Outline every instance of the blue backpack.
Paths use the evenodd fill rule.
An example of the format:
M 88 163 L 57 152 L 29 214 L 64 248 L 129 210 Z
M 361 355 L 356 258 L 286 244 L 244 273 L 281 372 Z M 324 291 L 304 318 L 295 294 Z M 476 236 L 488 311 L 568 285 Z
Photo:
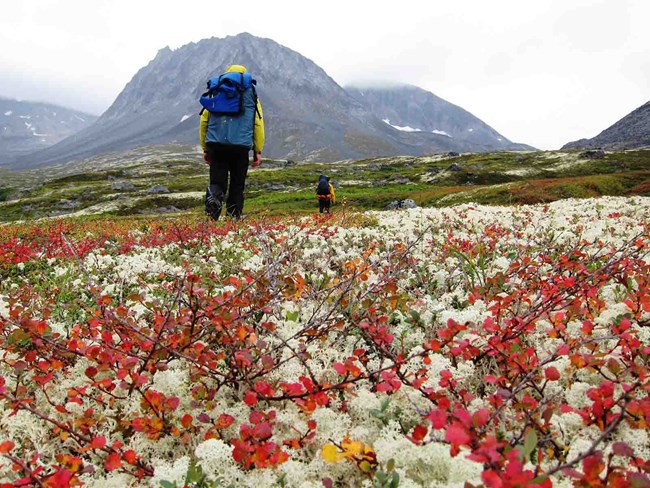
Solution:
M 326 176 L 321 175 L 316 191 L 317 195 L 329 195 L 330 193 L 330 187 L 329 180 Z
M 223 74 L 217 77 L 210 78 L 207 83 L 207 91 L 201 96 L 200 101 L 201 105 L 207 110 L 216 115 L 228 115 L 232 116 L 241 115 L 244 111 L 244 93 L 250 88 L 252 89 L 254 98 L 256 102 L 256 95 L 254 86 L 256 82 L 249 73 L 241 73 L 234 72 Z

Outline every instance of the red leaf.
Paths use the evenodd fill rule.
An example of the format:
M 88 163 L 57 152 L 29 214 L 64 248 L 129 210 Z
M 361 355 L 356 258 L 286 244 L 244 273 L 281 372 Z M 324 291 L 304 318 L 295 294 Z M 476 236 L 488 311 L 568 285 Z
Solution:
M 487 488 L 503 488 L 504 485 L 503 482 L 499 476 L 495 471 L 490 470 L 488 471 L 484 471 L 481 476 L 483 482 Z
M 108 457 L 106 461 L 104 466 L 107 471 L 112 471 L 121 467 L 122 467 L 122 461 L 119 454 L 116 452 L 112 452 Z
M 457 424 L 453 424 L 446 429 L 445 435 L 445 439 L 453 445 L 459 445 L 468 444 L 471 440 L 470 436 L 461 426 Z
M 585 480 L 594 480 L 599 479 L 599 474 L 604 470 L 605 466 L 602 460 L 602 453 L 603 452 L 599 451 L 595 454 L 587 457 L 583 460 L 583 469 L 585 476 Z
M 85 375 L 89 377 L 89 378 L 93 378 L 97 375 L 98 371 L 97 368 L 93 367 L 94 366 L 89 366 L 85 371 Z
M 271 425 L 267 422 L 263 422 L 255 426 L 253 430 L 253 436 L 261 440 L 268 439 L 272 434 L 272 430 Z
M 181 419 L 181 424 L 184 428 L 188 429 L 192 424 L 193 419 L 192 415 L 188 414 L 184 414 Z
M 475 427 L 480 427 L 484 426 L 488 422 L 490 415 L 490 410 L 486 408 L 481 408 L 475 412 L 472 416 L 472 422 Z
M 225 428 L 231 425 L 234 421 L 235 420 L 233 416 L 226 414 L 222 414 L 218 417 L 217 422 L 217 428 Z
M 256 392 L 263 396 L 268 397 L 272 396 L 274 392 L 272 387 L 267 383 L 262 381 L 257 381 L 259 382 L 256 382 L 254 387 Z
M 172 396 L 174 397 L 168 397 L 165 401 L 166 406 L 169 410 L 173 410 L 177 409 L 180 403 L 180 399 L 178 397 Z
M 0 444 L 0 454 L 6 454 L 10 452 L 15 446 L 14 442 L 8 440 L 1 443 Z
M 428 428 L 422 424 L 418 424 L 414 429 L 411 435 L 413 439 L 417 443 L 421 443 L 423 439 L 424 439 L 428 432 Z
M 98 436 L 94 438 L 93 437 L 91 444 L 91 448 L 96 449 L 101 449 L 105 447 L 106 445 L 106 438 L 103 436 Z
M 559 380 L 561 376 L 559 372 L 555 367 L 552 366 L 545 369 L 544 372 L 546 379 L 550 381 L 555 381 Z
M 425 417 L 430 420 L 434 429 L 442 429 L 446 425 L 447 419 L 447 414 L 443 410 L 437 409 L 432 411 Z
M 619 456 L 626 457 L 634 458 L 634 452 L 632 448 L 627 444 L 623 442 L 615 442 L 612 446 L 612 450 L 614 454 Z
M 137 458 L 137 456 L 134 450 L 128 450 L 123 453 L 123 459 L 128 463 L 132 465 L 136 464 Z
M 333 364 L 333 367 L 338 374 L 342 376 L 344 376 L 346 371 L 345 365 L 339 362 L 337 362 Z
M 51 475 L 44 480 L 44 486 L 54 488 L 69 488 L 73 475 L 73 473 L 66 469 L 59 469 L 57 472 Z
M 245 392 L 244 397 L 244 401 L 247 405 L 252 407 L 258 403 L 258 399 L 257 394 L 253 391 L 249 390 Z

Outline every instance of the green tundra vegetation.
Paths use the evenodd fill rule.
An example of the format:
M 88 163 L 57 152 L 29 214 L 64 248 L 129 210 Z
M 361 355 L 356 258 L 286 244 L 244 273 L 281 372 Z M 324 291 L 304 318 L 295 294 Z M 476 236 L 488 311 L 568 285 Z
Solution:
M 418 206 L 441 207 L 470 202 L 498 205 L 543 203 L 566 198 L 582 198 L 602 196 L 650 195 L 650 148 L 623 152 L 608 152 L 594 156 L 576 151 L 503 152 L 419 157 L 391 157 L 326 163 L 267 160 L 259 169 L 251 170 L 247 181 L 245 213 L 253 215 L 265 212 L 274 215 L 289 213 L 308 214 L 316 210 L 315 187 L 319 174 L 329 175 L 337 188 L 337 204 L 360 210 L 381 210 L 394 200 L 413 199 Z M 109 167 L 94 167 L 91 160 L 71 171 L 64 166 L 61 171 L 2 172 L 3 185 L 0 189 L 0 221 L 10 221 L 70 215 L 75 216 L 174 215 L 182 211 L 200 215 L 208 173 L 198 154 L 188 151 L 176 159 L 168 157 L 136 158 L 131 153 L 114 160 Z

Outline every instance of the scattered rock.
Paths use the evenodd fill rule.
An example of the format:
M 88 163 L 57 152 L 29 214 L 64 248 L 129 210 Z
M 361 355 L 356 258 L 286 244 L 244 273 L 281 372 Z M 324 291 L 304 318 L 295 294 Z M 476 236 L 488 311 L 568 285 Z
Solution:
M 111 188 L 114 190 L 119 191 L 125 191 L 134 190 L 135 186 L 132 182 L 128 181 L 122 180 L 120 181 L 116 181 L 111 184 Z
M 284 184 L 276 182 L 272 182 L 274 183 L 264 183 L 261 188 L 271 191 L 283 191 L 287 189 L 287 188 Z
M 589 159 L 601 159 L 605 157 L 605 151 L 601 149 L 597 148 L 599 149 L 588 150 L 581 153 L 579 155 L 580 158 Z
M 414 200 L 410 199 L 403 199 L 401 200 L 396 200 L 388 204 L 385 208 L 385 210 L 409 209 L 418 207 Z
M 56 207 L 63 210 L 74 209 L 80 206 L 79 202 L 75 200 L 64 199 L 57 202 Z
M 141 210 L 138 212 L 142 214 L 155 213 L 175 213 L 180 212 L 183 210 L 177 208 L 177 207 L 170 205 L 168 206 L 161 207 L 150 209 Z
M 170 191 L 166 186 L 162 185 L 156 185 L 151 187 L 146 190 L 146 193 L 153 194 L 171 193 L 170 192 Z
M 441 169 L 437 167 L 433 167 L 435 168 L 431 168 L 427 169 L 427 173 L 433 174 L 437 174 L 440 173 Z
M 447 169 L 447 170 L 452 171 L 462 171 L 462 167 L 456 163 L 452 163 Z
M 340 182 L 338 181 L 330 181 L 330 182 L 335 189 L 339 189 L 340 187 Z
M 285 167 L 294 166 L 296 165 L 295 161 L 291 160 L 287 160 L 285 164 Z
M 517 155 L 515 158 L 515 162 L 520 163 L 525 160 L 524 156 L 520 155 Z
M 484 168 L 484 164 L 482 163 L 479 163 L 469 166 L 470 169 L 482 169 Z
M 384 186 L 388 184 L 388 180 L 384 180 L 386 179 L 382 180 L 373 180 L 371 186 L 373 187 L 377 187 Z
M 457 157 L 461 155 L 457 152 L 455 152 L 451 151 L 453 152 L 448 152 L 447 155 L 449 157 Z
M 409 178 L 397 175 L 393 175 L 388 179 L 392 182 L 398 184 L 409 184 L 412 182 Z
M 367 167 L 370 170 L 375 171 L 379 171 L 382 169 L 380 165 L 375 163 L 370 163 L 372 164 L 368 164 Z

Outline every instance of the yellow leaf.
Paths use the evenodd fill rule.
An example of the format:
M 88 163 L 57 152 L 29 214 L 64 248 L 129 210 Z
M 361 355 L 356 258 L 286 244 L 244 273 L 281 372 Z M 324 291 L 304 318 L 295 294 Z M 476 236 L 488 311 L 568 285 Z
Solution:
M 340 460 L 341 456 L 336 447 L 333 444 L 329 443 L 324 445 L 321 452 L 321 455 L 324 460 L 328 462 L 336 462 Z
M 363 442 L 355 441 L 343 441 L 341 445 L 343 450 L 344 450 L 346 455 L 354 456 L 363 452 L 364 446 Z

